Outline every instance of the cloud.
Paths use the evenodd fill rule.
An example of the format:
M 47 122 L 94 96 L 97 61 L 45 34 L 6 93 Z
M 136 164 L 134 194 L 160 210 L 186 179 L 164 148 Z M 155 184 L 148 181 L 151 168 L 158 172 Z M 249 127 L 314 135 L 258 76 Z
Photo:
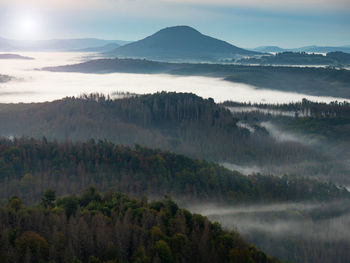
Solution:
M 118 11 L 132 10 L 136 12 L 141 11 L 146 11 L 142 8 L 150 9 L 150 7 L 158 9 L 165 5 L 180 5 L 187 6 L 191 5 L 202 6 L 219 6 L 242 7 L 254 8 L 273 9 L 300 10 L 306 9 L 340 10 L 350 10 L 350 5 L 348 0 L 286 0 L 282 1 L 272 0 L 73 0 L 53 0 L 49 1 L 45 0 L 11 0 L 10 4 L 8 0 L 0 0 L 0 5 L 5 6 L 27 6 L 53 9 L 78 10 L 95 10 Z
M 242 7 L 259 8 L 269 9 L 284 8 L 298 10 L 306 8 L 311 9 L 322 9 L 326 10 L 333 9 L 343 10 L 346 9 L 350 9 L 350 5 L 348 0 L 283 0 L 285 1 L 275 0 L 161 0 L 165 2 L 189 3 L 201 5 L 205 4 L 208 5 L 218 5 Z

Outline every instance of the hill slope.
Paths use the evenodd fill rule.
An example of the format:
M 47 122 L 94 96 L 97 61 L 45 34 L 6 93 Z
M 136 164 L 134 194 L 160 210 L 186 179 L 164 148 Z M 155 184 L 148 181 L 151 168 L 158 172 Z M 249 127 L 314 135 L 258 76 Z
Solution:
M 186 61 L 190 60 L 199 61 L 206 61 L 215 60 L 223 58 L 231 58 L 240 55 L 253 55 L 257 53 L 255 52 L 242 49 L 223 41 L 204 35 L 192 28 L 187 26 L 177 26 L 163 29 L 154 34 L 139 41 L 134 42 L 118 48 L 114 50 L 111 54 L 122 57 L 143 58 L 166 61 L 167 60 Z
M 212 160 L 239 163 L 248 163 L 253 162 L 260 165 L 277 165 L 287 164 L 292 161 L 296 163 L 308 160 L 322 160 L 322 165 L 327 164 L 322 154 L 317 154 L 309 147 L 300 144 L 294 145 L 276 142 L 265 130 L 250 135 L 248 130 L 236 126 L 238 120 L 234 119 L 230 111 L 216 104 L 211 99 L 205 100 L 192 94 L 180 93 L 164 93 L 114 100 L 108 100 L 102 97 L 92 95 L 85 98 L 69 98 L 49 103 L 11 105 L 0 105 L 0 135 L 7 136 L 27 136 L 39 138 L 45 136 L 50 139 L 79 141 L 91 138 L 100 139 L 107 139 L 113 142 L 131 146 L 137 143 L 148 147 L 169 150 L 188 155 Z M 309 168 L 308 173 L 312 173 Z
M 349 193 L 344 189 L 331 184 L 322 183 L 315 180 L 292 176 L 278 177 L 257 175 L 245 176 L 228 170 L 214 163 L 192 159 L 184 156 L 158 150 L 153 150 L 137 146 L 133 149 L 103 141 L 96 142 L 92 140 L 82 143 L 49 143 L 46 139 L 40 140 L 16 139 L 12 142 L 3 138 L 0 142 L 0 198 L 8 198 L 15 195 L 24 199 L 26 203 L 37 202 L 42 192 L 48 188 L 55 189 L 59 195 L 71 194 L 79 192 L 90 185 L 95 186 L 102 191 L 116 190 L 140 197 L 144 195 L 157 198 L 166 195 L 170 195 L 185 204 L 200 202 L 220 202 L 224 204 L 235 204 L 245 202 L 253 202 L 257 203 L 270 202 L 313 200 L 334 200 L 349 197 Z
M 89 188 L 79 196 L 68 196 L 59 199 L 55 203 L 55 192 L 47 191 L 43 196 L 41 204 L 34 207 L 23 208 L 18 198 L 12 198 L 9 202 L 7 207 L 0 208 L 1 231 L 0 256 L 3 263 L 27 262 L 31 263 L 44 262 L 87 262 L 91 263 L 138 262 L 150 263 L 155 262 L 165 263 L 196 262 L 229 262 L 276 263 L 280 261 L 267 255 L 242 239 L 237 232 L 224 231 L 218 223 L 211 223 L 207 218 L 180 208 L 169 198 L 162 201 L 148 203 L 145 198 L 141 200 L 133 199 L 119 193 L 109 193 L 103 196 L 98 193 L 94 188 Z

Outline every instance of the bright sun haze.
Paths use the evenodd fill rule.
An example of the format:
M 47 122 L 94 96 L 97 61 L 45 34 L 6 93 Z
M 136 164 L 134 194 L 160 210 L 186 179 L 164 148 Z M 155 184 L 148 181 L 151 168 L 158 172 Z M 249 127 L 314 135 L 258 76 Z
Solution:
M 18 15 L 14 17 L 14 28 L 15 32 L 19 39 L 25 39 L 34 40 L 40 37 L 42 26 L 42 22 L 39 16 L 40 15 L 28 13 L 23 13 L 25 14 L 18 14 Z

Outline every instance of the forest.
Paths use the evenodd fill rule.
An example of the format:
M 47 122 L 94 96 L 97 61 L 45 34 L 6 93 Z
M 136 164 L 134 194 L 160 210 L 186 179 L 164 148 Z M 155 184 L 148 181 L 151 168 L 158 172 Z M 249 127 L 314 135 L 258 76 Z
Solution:
M 229 109 L 217 104 L 211 99 L 204 99 L 193 94 L 183 93 L 169 93 L 163 92 L 159 93 L 139 96 L 134 95 L 118 99 L 113 99 L 96 94 L 84 95 L 76 98 L 72 97 L 52 102 L 31 104 L 0 104 L 0 135 L 7 137 L 33 137 L 39 139 L 45 136 L 48 140 L 69 141 L 85 141 L 91 138 L 109 141 L 132 147 L 136 144 L 151 148 L 157 148 L 187 155 L 194 158 L 204 159 L 221 163 L 231 163 L 244 166 L 256 165 L 263 168 L 264 174 L 293 174 L 303 176 L 327 176 L 332 173 L 333 178 L 339 178 L 335 182 L 342 182 L 348 171 L 341 162 L 335 161 L 333 157 L 311 145 L 296 141 L 277 141 L 265 128 L 257 125 L 254 133 L 239 125 L 246 119 L 245 115 L 233 115 Z
M 339 227 L 346 227 L 350 194 L 346 189 L 337 185 L 303 177 L 287 175 L 279 177 L 257 174 L 246 176 L 229 170 L 215 163 L 193 159 L 164 151 L 145 148 L 137 145 L 133 148 L 114 144 L 107 141 L 65 142 L 50 142 L 45 138 L 39 139 L 0 139 L 0 223 L 0 256 L 9 262 L 37 262 L 109 262 L 275 262 L 262 254 L 256 255 L 256 249 L 250 246 L 248 250 L 237 243 L 241 239 L 236 233 L 226 241 L 224 252 L 214 236 L 203 237 L 209 230 L 204 227 L 198 235 L 175 220 L 189 214 L 173 213 L 171 217 L 166 210 L 169 204 L 171 210 L 176 206 L 170 197 L 185 208 L 201 207 L 200 214 L 216 210 L 208 208 L 208 204 L 215 204 L 216 208 L 223 206 L 234 211 L 247 206 L 247 213 L 239 212 L 236 218 L 226 214 L 212 215 L 208 218 L 224 223 L 225 229 L 236 229 L 242 232 L 244 238 L 257 245 L 272 255 L 295 262 L 322 262 L 313 253 L 319 250 L 325 260 L 338 254 L 338 262 L 346 262 L 349 241 L 345 234 L 339 234 L 339 229 L 333 229 L 332 222 L 338 218 L 346 219 Z M 271 225 L 280 225 L 279 220 L 290 220 L 295 229 L 286 235 L 283 230 L 277 235 L 269 230 Z M 155 252 L 156 241 L 152 241 L 152 231 L 156 231 L 166 243 L 165 260 Z M 178 232 L 177 227 L 182 229 L 188 243 L 177 250 L 172 247 L 172 240 Z M 290 234 L 299 229 L 298 225 L 307 223 L 310 230 L 303 230 L 303 234 Z M 263 229 L 250 230 L 243 227 L 253 220 L 255 226 L 264 225 Z M 149 214 L 156 216 L 154 209 L 160 212 L 159 217 L 154 218 L 150 226 Z M 281 211 L 272 209 L 262 213 L 266 207 L 284 207 Z M 312 233 L 320 237 L 318 241 L 308 238 Z M 319 224 L 327 232 L 317 234 Z M 126 197 L 115 192 L 127 193 L 132 199 Z M 304 210 L 298 209 L 310 206 L 315 208 Z M 260 207 L 255 213 L 251 206 Z M 330 244 L 325 243 L 324 239 L 331 240 Z M 204 251 L 210 251 L 211 256 L 206 255 Z M 196 215 L 200 219 L 206 221 L 204 217 Z M 147 199 L 154 201 L 147 205 Z M 165 201 L 155 201 L 165 197 Z M 243 226 L 237 218 L 244 221 Z
M 333 176 L 331 177 L 326 174 L 321 175 L 333 180 L 349 185 L 348 175 L 350 170 L 348 160 L 350 160 L 349 152 L 350 132 L 350 105 L 347 101 L 342 102 L 336 101 L 329 103 L 321 103 L 313 102 L 303 99 L 301 102 L 285 104 L 262 104 L 240 103 L 229 101 L 224 102 L 222 105 L 231 111 L 234 117 L 240 120 L 239 124 L 243 127 L 249 127 L 253 133 L 257 130 L 264 128 L 279 141 L 293 141 L 297 143 L 301 143 L 326 154 L 343 171 L 339 173 L 334 171 L 328 174 Z
M 230 171 L 217 164 L 199 160 L 194 160 L 184 156 L 163 151 L 144 148 L 138 145 L 133 149 L 103 141 L 96 142 L 92 139 L 86 142 L 70 143 L 47 142 L 46 138 L 40 140 L 16 138 L 12 140 L 4 139 L 0 140 L 0 197 L 3 203 L 12 196 L 18 196 L 27 204 L 32 204 L 38 201 L 45 189 L 54 189 L 59 196 L 76 193 L 81 191 L 91 185 L 95 186 L 101 191 L 120 191 L 138 197 L 146 196 L 160 199 L 164 195 L 170 195 L 183 204 L 206 202 L 216 202 L 224 204 L 287 202 L 308 200 L 309 201 L 329 201 L 349 198 L 350 194 L 346 189 L 331 183 L 325 183 L 307 178 L 292 176 L 277 177 L 260 175 L 245 176 L 237 172 Z
M 349 110 L 350 106 L 348 102 L 316 103 L 305 100 L 288 104 L 259 104 L 228 102 L 218 104 L 212 99 L 204 99 L 193 94 L 163 92 L 145 95 L 119 93 L 108 96 L 97 94 L 86 94 L 79 97 L 70 97 L 51 102 L 23 104 L 0 104 L 0 180 L 0 211 L 8 211 L 11 201 L 21 205 L 17 216 L 20 227 L 11 228 L 1 221 L 1 246 L 6 246 L 6 260 L 16 262 L 20 242 L 33 238 L 40 243 L 44 239 L 48 245 L 48 252 L 42 262 L 80 262 L 162 262 L 154 251 L 154 243 L 135 241 L 135 235 L 129 236 L 128 245 L 116 245 L 115 240 L 106 236 L 107 243 L 97 244 L 96 223 L 91 218 L 103 214 L 108 224 L 110 215 L 104 214 L 105 209 L 96 208 L 95 204 L 83 205 L 78 194 L 97 190 L 102 201 L 107 194 L 121 192 L 133 200 L 152 200 L 152 204 L 166 196 L 190 211 L 208 216 L 209 220 L 222 222 L 224 229 L 236 229 L 247 240 L 270 255 L 292 262 L 311 263 L 325 263 L 336 257 L 336 262 L 345 263 L 349 257 L 350 243 L 347 230 L 350 222 L 348 211 L 350 193 L 345 189 L 348 184 Z M 253 256 L 230 256 L 218 259 L 214 239 L 210 237 L 211 254 L 216 258 L 206 257 L 214 262 L 263 262 Z M 168 262 L 187 262 L 186 254 L 179 256 L 169 240 L 177 233 L 163 231 Z M 21 252 L 27 262 L 33 262 L 33 254 L 38 253 L 36 248 L 27 248 Z M 68 224 L 61 228 L 52 230 L 48 225 L 43 231 L 41 221 Z M 57 253 L 58 231 L 69 237 Z M 89 231 L 85 244 L 69 235 Z M 243 173 L 244 167 L 256 167 L 258 171 Z M 106 255 L 111 243 L 115 252 L 112 257 Z M 124 230 L 124 225 L 116 230 L 106 228 L 108 233 Z M 84 230 L 72 231 L 80 222 Z M 71 204 L 74 209 L 72 214 L 66 211 Z M 142 259 L 135 259 L 140 250 Z M 185 234 L 190 241 L 193 234 Z M 233 170 L 242 167 L 242 173 Z M 144 233 L 149 239 L 148 229 Z M 58 199 L 52 199 L 52 192 Z M 204 262 L 199 257 L 196 262 Z M 130 233 L 128 228 L 123 235 Z
M 54 190 L 46 190 L 37 204 L 29 207 L 24 206 L 21 199 L 17 197 L 10 198 L 7 204 L 0 208 L 0 254 L 1 262 L 5 263 L 26 262 L 24 263 L 61 262 L 113 263 L 118 262 L 162 262 L 166 263 L 177 262 L 236 262 L 277 263 L 281 261 L 267 255 L 242 239 L 237 232 L 223 230 L 218 223 L 211 223 L 207 218 L 180 208 L 168 196 L 160 201 L 150 202 L 145 198 L 140 199 L 130 198 L 118 192 L 108 192 L 102 195 L 94 187 L 90 187 L 78 195 L 69 195 L 56 199 L 56 194 Z

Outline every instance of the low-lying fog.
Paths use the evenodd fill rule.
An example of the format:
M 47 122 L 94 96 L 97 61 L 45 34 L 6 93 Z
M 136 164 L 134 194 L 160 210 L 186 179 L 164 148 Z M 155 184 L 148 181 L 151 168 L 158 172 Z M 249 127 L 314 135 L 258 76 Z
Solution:
M 224 81 L 219 79 L 202 77 L 189 77 L 162 75 L 130 74 L 121 73 L 103 74 L 61 73 L 47 72 L 34 70 L 42 67 L 64 65 L 78 63 L 88 59 L 85 53 L 73 53 L 35 52 L 37 53 L 21 52 L 20 55 L 27 56 L 35 58 L 35 60 L 17 60 L 11 59 L 7 60 L 3 59 L 0 60 L 0 74 L 10 75 L 17 79 L 0 85 L 0 102 L 4 103 L 31 102 L 37 102 L 50 101 L 68 96 L 77 96 L 83 93 L 99 92 L 100 93 L 110 94 L 116 91 L 127 91 L 140 94 L 165 91 L 191 92 L 205 98 L 212 97 L 215 101 L 220 102 L 227 100 L 233 100 L 241 102 L 247 102 L 284 103 L 294 101 L 300 101 L 303 97 L 313 101 L 319 101 L 328 102 L 336 100 L 342 101 L 342 98 L 324 97 L 310 96 L 302 94 L 287 92 L 257 89 L 252 86 Z
M 193 212 L 198 213 L 206 216 L 213 220 L 218 221 L 225 227 L 231 229 L 237 229 L 242 235 L 255 231 L 261 231 L 269 234 L 273 236 L 290 235 L 298 235 L 314 239 L 325 238 L 335 240 L 344 240 L 350 242 L 350 224 L 349 201 L 341 201 L 337 202 L 318 204 L 293 203 L 243 206 L 229 207 L 220 207 L 220 205 L 214 204 L 188 207 Z M 311 224 L 313 229 L 310 229 Z M 316 228 L 320 231 L 315 231 Z
M 285 260 L 290 260 L 294 262 L 346 262 L 343 258 L 349 258 L 350 254 L 350 224 L 349 201 L 339 201 L 337 202 L 316 204 L 294 203 L 225 207 L 216 204 L 206 205 L 195 205 L 187 208 L 193 212 L 207 216 L 211 220 L 220 222 L 227 229 L 235 229 L 245 238 L 270 254 L 281 258 Z M 333 260 L 335 256 L 338 256 L 338 261 Z

